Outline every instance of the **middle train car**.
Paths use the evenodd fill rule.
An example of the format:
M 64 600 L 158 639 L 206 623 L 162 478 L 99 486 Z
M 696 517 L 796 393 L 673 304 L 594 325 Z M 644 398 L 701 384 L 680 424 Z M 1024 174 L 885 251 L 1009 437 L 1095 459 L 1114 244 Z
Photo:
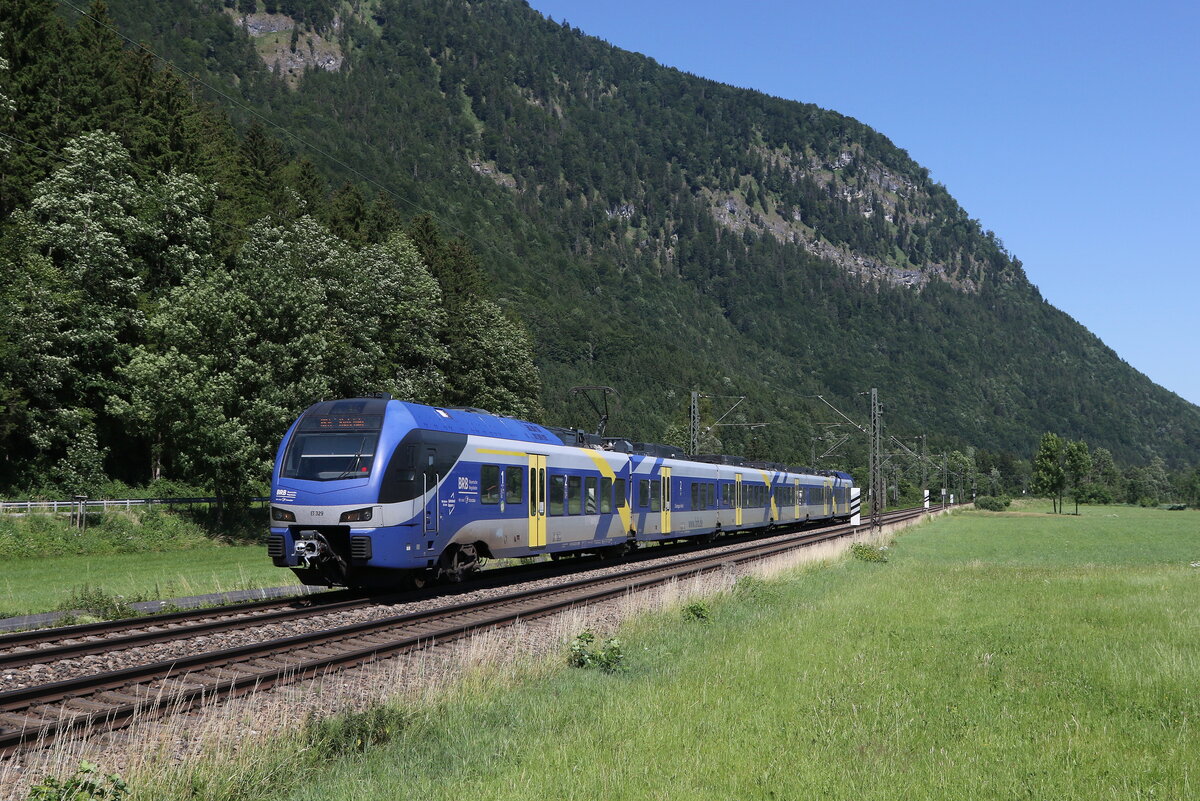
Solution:
M 689 459 L 666 447 L 597 438 L 471 409 L 440 408 L 388 399 L 366 398 L 323 402 L 303 412 L 281 443 L 272 481 L 272 526 L 267 548 L 277 566 L 292 568 L 307 583 L 363 585 L 391 583 L 401 571 L 418 582 L 434 575 L 456 579 L 478 568 L 482 559 L 587 552 L 615 555 L 634 543 L 714 536 L 719 533 L 851 515 L 851 480 L 848 474 L 795 472 L 780 465 L 740 463 L 732 458 Z

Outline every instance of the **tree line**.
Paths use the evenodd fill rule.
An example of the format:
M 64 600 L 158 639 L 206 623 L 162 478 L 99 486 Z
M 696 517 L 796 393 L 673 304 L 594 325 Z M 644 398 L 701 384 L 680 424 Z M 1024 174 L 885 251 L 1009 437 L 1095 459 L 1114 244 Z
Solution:
M 139 486 L 163 479 L 235 499 L 263 492 L 275 446 L 298 412 L 319 399 L 379 392 L 440 405 L 468 405 L 538 419 L 540 380 L 529 335 L 492 299 L 477 252 L 423 214 L 405 224 L 386 197 L 365 198 L 353 184 L 332 190 L 311 162 L 293 156 L 260 126 L 239 134 L 222 114 L 204 104 L 89 18 L 68 27 L 49 4 L 32 2 L 9 19 L 11 79 L 0 83 L 0 104 L 19 133 L 1 155 L 7 213 L 0 224 L 0 493 L 56 496 L 103 493 L 113 480 Z M 86 103 L 85 130 L 62 137 L 61 148 L 46 147 L 80 125 L 66 109 L 53 114 L 30 76 L 51 71 L 76 76 L 70 95 L 103 95 Z M 49 40 L 62 47 L 47 51 L 34 46 Z
M 1063 499 L 1067 494 L 1074 500 L 1076 514 L 1080 503 L 1095 504 L 1126 503 L 1152 507 L 1164 502 L 1181 501 L 1195 506 L 1200 504 L 1200 468 L 1182 469 L 1171 473 L 1162 459 L 1156 457 L 1149 465 L 1128 467 L 1123 471 L 1118 469 L 1110 452 L 1101 446 L 1091 450 L 1084 440 L 1070 440 L 1049 431 L 1042 436 L 1032 461 L 1031 490 L 1035 494 L 1051 498 L 1055 513 L 1063 512 Z

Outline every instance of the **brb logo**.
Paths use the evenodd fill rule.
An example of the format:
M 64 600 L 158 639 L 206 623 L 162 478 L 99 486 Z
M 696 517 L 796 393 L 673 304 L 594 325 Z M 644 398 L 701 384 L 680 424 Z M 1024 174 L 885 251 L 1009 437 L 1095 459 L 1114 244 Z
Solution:
M 297 496 L 297 491 L 283 488 L 277 488 L 275 495 L 277 501 L 287 502 L 291 502 L 295 500 Z

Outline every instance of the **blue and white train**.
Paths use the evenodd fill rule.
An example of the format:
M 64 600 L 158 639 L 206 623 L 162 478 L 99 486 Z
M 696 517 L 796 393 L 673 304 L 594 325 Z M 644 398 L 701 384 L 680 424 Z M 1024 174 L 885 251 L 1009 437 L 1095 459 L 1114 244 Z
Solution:
M 436 577 L 454 581 L 479 568 L 483 559 L 592 553 L 613 557 L 640 543 L 695 538 L 815 520 L 849 518 L 858 499 L 850 475 L 838 472 L 800 472 L 775 464 L 743 462 L 731 457 L 685 457 L 676 449 L 551 428 L 474 409 L 438 408 L 383 397 L 320 402 L 304 412 L 284 436 L 276 458 L 271 489 L 271 526 L 267 552 L 277 566 L 292 568 L 304 583 L 366 587 L 419 586 Z

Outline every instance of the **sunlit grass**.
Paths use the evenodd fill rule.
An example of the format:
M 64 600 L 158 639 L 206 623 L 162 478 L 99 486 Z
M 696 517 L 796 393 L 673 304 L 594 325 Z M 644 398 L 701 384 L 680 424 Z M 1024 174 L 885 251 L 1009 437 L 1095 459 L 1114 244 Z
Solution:
M 85 555 L 30 558 L 7 561 L 0 576 L 0 618 L 54 610 L 83 587 L 97 588 L 107 593 L 142 600 L 165 599 L 256 587 L 288 585 L 297 583 L 292 572 L 272 566 L 263 546 L 208 546 L 182 551 L 109 555 Z
M 1200 600 L 1200 534 L 1194 515 L 1117 507 L 1069 517 L 960 514 L 901 537 L 885 565 L 845 561 L 760 590 L 754 597 L 715 601 L 712 623 L 683 623 L 676 615 L 660 615 L 624 629 L 631 670 L 623 676 L 564 670 L 513 689 L 504 683 L 471 687 L 451 702 L 418 711 L 399 738 L 360 757 L 338 759 L 316 779 L 277 796 L 295 799 L 727 798 L 1054 798 L 1103 799 L 1196 797 L 1192 765 L 1200 764 L 1200 745 L 1195 727 L 1200 708 L 1200 632 L 1194 619 Z

